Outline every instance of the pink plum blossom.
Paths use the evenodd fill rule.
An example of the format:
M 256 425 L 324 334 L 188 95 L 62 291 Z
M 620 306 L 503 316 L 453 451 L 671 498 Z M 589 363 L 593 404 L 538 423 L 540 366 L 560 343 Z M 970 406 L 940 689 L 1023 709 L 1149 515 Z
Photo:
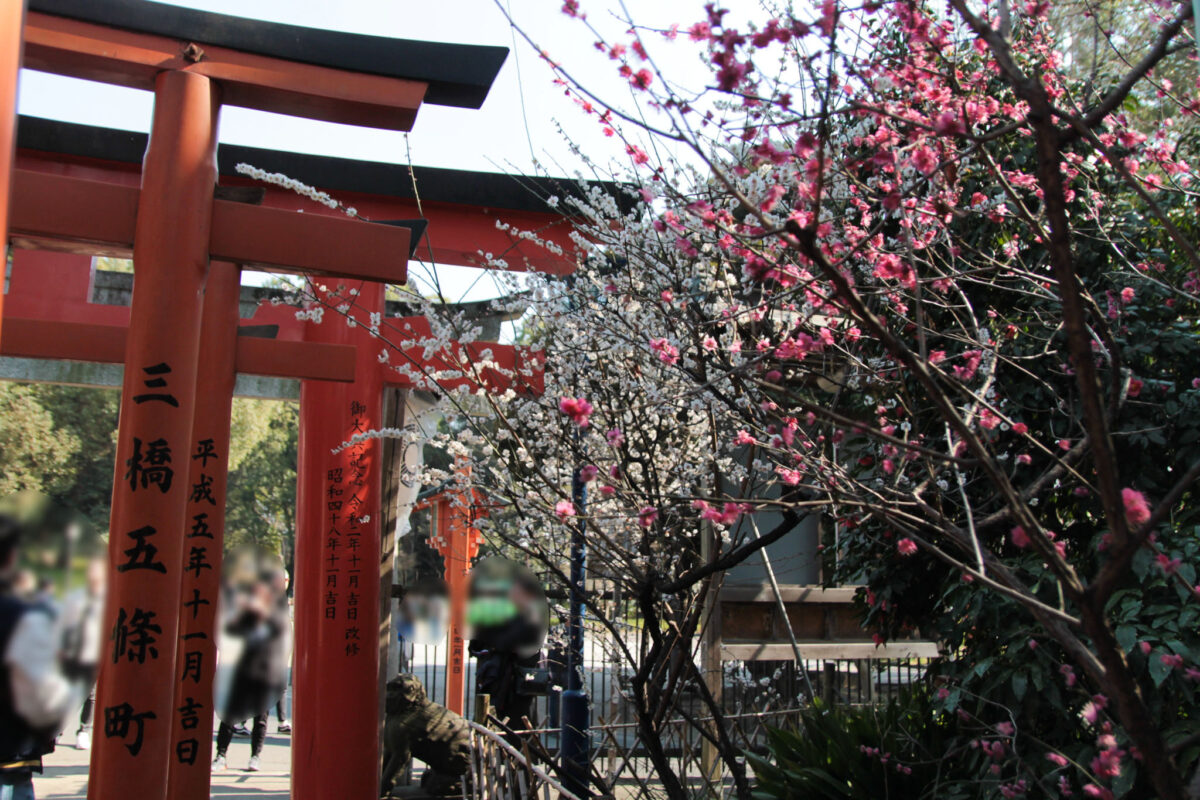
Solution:
M 588 427 L 589 423 L 589 419 L 594 410 L 592 404 L 583 398 L 561 397 L 559 405 L 559 410 L 564 414 L 571 418 L 579 427 L 584 428 Z
M 1122 488 L 1122 498 L 1125 510 L 1126 519 L 1131 527 L 1139 527 L 1149 520 L 1151 513 L 1146 496 L 1133 488 Z
M 657 354 L 661 361 L 667 364 L 676 364 L 679 358 L 679 352 L 678 348 L 668 342 L 667 338 L 655 338 L 650 341 L 650 349 Z

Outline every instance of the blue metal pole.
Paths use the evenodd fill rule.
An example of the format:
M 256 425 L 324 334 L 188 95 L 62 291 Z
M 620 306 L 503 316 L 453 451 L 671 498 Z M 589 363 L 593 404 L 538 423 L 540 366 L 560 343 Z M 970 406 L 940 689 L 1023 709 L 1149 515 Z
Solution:
M 562 695 L 562 719 L 560 751 L 564 788 L 579 797 L 587 797 L 590 762 L 589 703 L 584 683 L 584 630 L 583 625 L 584 605 L 583 598 L 586 564 L 585 523 L 582 518 L 586 512 L 586 486 L 577 469 L 572 477 L 572 497 L 580 518 L 572 536 L 570 586 L 568 618 L 567 686 Z

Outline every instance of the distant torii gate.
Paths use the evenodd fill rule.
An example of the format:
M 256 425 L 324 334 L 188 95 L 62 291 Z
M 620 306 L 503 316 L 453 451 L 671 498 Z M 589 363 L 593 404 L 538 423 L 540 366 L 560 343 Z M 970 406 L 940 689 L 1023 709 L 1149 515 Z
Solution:
M 153 128 L 140 175 L 126 171 L 115 182 L 102 166 L 45 160 L 12 179 L 16 198 L 8 229 L 19 241 L 81 252 L 133 252 L 136 287 L 125 336 L 54 316 L 5 320 L 0 347 L 32 341 L 44 357 L 122 360 L 125 364 L 110 544 L 110 586 L 104 624 L 113 633 L 111 657 L 103 662 L 97 698 L 103 728 L 94 745 L 89 797 L 207 798 L 211 714 L 213 581 L 219 569 L 219 526 L 233 374 L 245 356 L 285 374 L 337 380 L 338 354 L 354 348 L 354 383 L 303 382 L 297 567 L 296 738 L 293 747 L 293 797 L 371 799 L 377 792 L 378 577 L 380 470 L 374 441 L 332 453 L 355 430 L 377 425 L 384 379 L 373 347 L 358 345 L 361 330 L 337 324 L 308 329 L 308 343 L 267 342 L 244 348 L 236 334 L 237 263 L 368 281 L 404 282 L 410 230 L 215 198 L 217 113 L 222 102 L 353 124 L 407 130 L 422 101 L 478 107 L 503 59 L 503 50 L 388 40 L 246 21 L 134 0 L 33 0 L 24 28 L 24 66 L 156 91 Z M 383 285 L 369 282 L 354 300 L 363 313 L 383 311 Z M 14 82 L 12 52 L 0 40 L 0 95 Z M 61 332 L 39 342 L 29 331 L 48 322 Z M 0 146 L 11 139 L 11 115 L 0 121 Z M 330 578 L 337 580 L 338 597 L 329 600 Z
M 238 270 L 232 264 L 213 262 L 204 298 L 204 358 L 199 365 L 199 378 L 222 389 L 224 402 L 196 411 L 195 439 L 207 443 L 212 458 L 193 463 L 193 485 L 208 477 L 214 502 L 193 502 L 195 522 L 187 537 L 220 553 L 230 405 L 236 373 L 301 378 L 301 431 L 308 445 L 303 445 L 297 470 L 302 499 L 297 534 L 296 758 L 308 737 L 321 743 L 336 730 L 340 739 L 354 735 L 343 719 L 327 727 L 311 723 L 312 714 L 344 716 L 346 708 L 362 708 L 364 724 L 373 723 L 376 698 L 371 680 L 347 681 L 345 657 L 362 655 L 377 642 L 363 632 L 371 607 L 368 599 L 380 583 L 359 519 L 378 515 L 380 492 L 358 498 L 352 527 L 331 538 L 327 514 L 368 484 L 362 473 L 375 472 L 380 449 L 372 444 L 348 449 L 340 462 L 330 452 L 369 422 L 381 420 L 381 409 L 357 409 L 358 429 L 323 431 L 339 408 L 316 392 L 341 387 L 367 398 L 382 397 L 383 386 L 412 387 L 400 373 L 379 363 L 377 340 L 333 317 L 315 331 L 349 332 L 357 344 L 318 344 L 287 340 L 312 330 L 311 324 L 297 321 L 292 306 L 262 304 L 249 319 L 238 320 Z M 90 266 L 88 257 L 56 252 L 17 250 L 0 352 L 9 357 L 123 363 L 129 308 L 86 304 Z M 489 349 L 491 361 L 512 377 L 490 368 L 481 371 L 480 382 L 463 378 L 443 380 L 444 387 L 464 383 L 493 390 L 541 390 L 540 360 L 523 349 L 482 341 L 461 348 L 471 361 Z M 217 597 L 219 557 L 203 554 L 215 567 L 183 574 L 184 597 Z M 182 640 L 215 630 L 214 606 L 198 606 L 196 618 L 185 613 L 180 634 Z M 408 350 L 409 363 L 444 372 L 456 372 L 454 361 L 444 355 L 422 360 L 419 346 Z M 211 714 L 172 745 L 196 738 L 199 756 L 206 756 L 211 735 Z M 429 335 L 428 323 L 422 318 L 386 318 L 386 324 L 411 328 L 407 336 Z M 175 699 L 181 708 L 202 700 L 212 675 Z M 455 631 L 460 662 L 448 665 L 448 681 L 458 677 L 459 711 L 462 699 L 462 632 Z M 211 665 L 216 643 L 208 635 L 189 649 Z M 444 514 L 444 528 L 456 543 L 466 526 L 455 524 L 457 508 Z M 281 340 L 237 335 L 239 328 L 252 334 L 274 327 Z M 464 577 L 472 554 L 454 558 L 447 557 Z M 189 764 L 175 767 L 171 780 L 178 782 Z M 333 677 L 318 671 L 331 662 L 338 671 Z M 187 796 L 187 786 L 176 786 L 171 797 Z M 300 661 L 307 662 L 312 679 L 302 677 Z M 338 696 L 346 688 L 369 697 Z M 207 760 L 198 756 L 197 764 L 207 776 Z M 364 283 L 361 295 L 381 285 Z M 349 628 L 358 628 L 351 639 L 344 638 Z
M 432 524 L 428 544 L 442 556 L 449 607 L 445 706 L 453 712 L 464 714 L 466 665 L 464 622 L 466 618 L 469 572 L 482 544 L 482 535 L 475 525 L 477 516 L 486 516 L 486 512 L 480 513 L 482 494 L 471 486 L 471 467 L 468 459 L 456 458 L 454 485 L 445 489 L 413 506 L 413 511 L 429 509 Z

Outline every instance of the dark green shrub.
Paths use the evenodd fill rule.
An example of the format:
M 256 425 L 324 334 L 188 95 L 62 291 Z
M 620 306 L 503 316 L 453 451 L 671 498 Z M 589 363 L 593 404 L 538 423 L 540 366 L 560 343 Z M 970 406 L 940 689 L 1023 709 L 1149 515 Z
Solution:
M 880 707 L 831 707 L 819 701 L 803 712 L 799 730 L 771 730 L 769 744 L 770 757 L 749 756 L 757 777 L 754 796 L 763 800 L 819 800 L 826 798 L 841 800 L 884 800 L 888 798 L 937 798 L 941 800 L 984 796 L 978 781 L 988 774 L 987 758 L 979 749 L 966 746 L 957 729 L 955 716 L 938 711 L 924 690 L 914 690 Z

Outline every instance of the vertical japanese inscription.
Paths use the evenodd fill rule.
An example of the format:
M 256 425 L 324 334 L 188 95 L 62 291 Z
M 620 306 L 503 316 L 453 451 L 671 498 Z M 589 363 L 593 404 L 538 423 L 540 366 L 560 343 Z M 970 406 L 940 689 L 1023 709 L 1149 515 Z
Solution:
M 338 620 L 340 592 L 339 581 L 342 569 L 340 565 L 343 533 L 340 527 L 344 476 L 342 468 L 336 467 L 328 470 L 326 475 L 325 507 L 328 520 L 328 528 L 325 540 L 323 562 L 324 574 L 323 619 L 332 622 Z
M 107 738 L 118 738 L 124 740 L 125 745 L 132 756 L 136 756 L 140 753 L 144 738 L 146 721 L 156 719 L 156 714 L 152 711 L 137 712 L 128 702 L 104 708 L 104 733 Z
M 159 645 L 163 632 L 159 609 L 147 602 L 130 607 L 118 606 L 114 625 L 109 635 L 112 664 L 143 665 L 157 661 L 160 657 Z M 126 485 L 133 497 L 145 492 L 167 495 L 175 484 L 175 473 L 171 443 L 163 436 L 143 437 L 140 431 L 131 435 L 130 455 L 124 462 L 126 484 L 118 485 L 118 492 Z M 114 565 L 117 572 L 137 581 L 145 573 L 167 575 L 169 571 L 153 539 L 160 534 L 155 525 L 145 524 L 121 534 L 116 547 L 124 557 Z M 153 710 L 140 710 L 129 701 L 137 698 L 120 698 L 118 703 L 103 707 L 103 732 L 106 738 L 120 739 L 132 757 L 137 757 L 141 751 L 149 723 L 158 719 Z M 132 397 L 135 405 L 160 404 L 178 410 L 178 400 L 170 390 L 168 378 L 172 370 L 165 361 L 142 367 L 144 391 Z
M 364 510 L 369 507 L 368 488 L 369 457 L 367 443 L 359 441 L 342 452 L 339 465 L 327 469 L 323 497 L 328 525 L 323 544 L 323 621 L 339 626 L 341 632 L 340 643 L 346 656 L 356 656 L 363 652 L 363 634 L 358 623 L 360 608 L 360 581 L 365 567 L 373 565 L 373 560 L 366 557 L 363 550 L 362 527 L 370 519 Z M 347 440 L 363 432 L 368 428 L 366 405 L 357 400 L 349 404 L 350 421 L 346 431 Z
M 217 500 L 212 491 L 216 480 L 207 472 L 210 460 L 215 462 L 213 469 L 221 469 L 223 463 L 213 438 L 197 439 L 190 459 L 193 479 L 188 500 L 188 526 L 183 552 L 182 572 L 183 612 L 180 631 L 180 661 L 177 665 L 177 682 L 182 690 L 176 694 L 184 697 L 183 705 L 175 709 L 175 742 L 174 757 L 179 764 L 191 766 L 195 764 L 201 749 L 201 742 L 194 734 L 199 725 L 201 714 L 212 714 L 212 710 L 188 693 L 213 683 L 213 665 L 205 650 L 210 648 L 209 635 L 198 622 L 202 610 L 215 608 L 211 590 L 211 582 L 204 580 L 213 570 L 220 553 L 212 552 L 216 540 L 210 526 L 210 513 L 214 513 Z
M 364 512 L 369 506 L 367 502 L 369 489 L 367 479 L 369 468 L 368 443 L 360 439 L 346 451 L 349 455 L 347 462 L 349 471 L 344 502 L 345 549 L 344 560 L 347 582 L 344 594 L 344 623 L 342 642 L 345 655 L 349 657 L 358 656 L 362 651 L 362 641 L 358 622 L 360 598 L 359 583 L 364 564 L 374 567 L 374 559 L 365 559 L 362 550 L 362 525 L 370 519 Z M 356 400 L 349 403 L 350 422 L 347 438 L 351 438 L 368 430 L 367 407 L 361 402 Z

